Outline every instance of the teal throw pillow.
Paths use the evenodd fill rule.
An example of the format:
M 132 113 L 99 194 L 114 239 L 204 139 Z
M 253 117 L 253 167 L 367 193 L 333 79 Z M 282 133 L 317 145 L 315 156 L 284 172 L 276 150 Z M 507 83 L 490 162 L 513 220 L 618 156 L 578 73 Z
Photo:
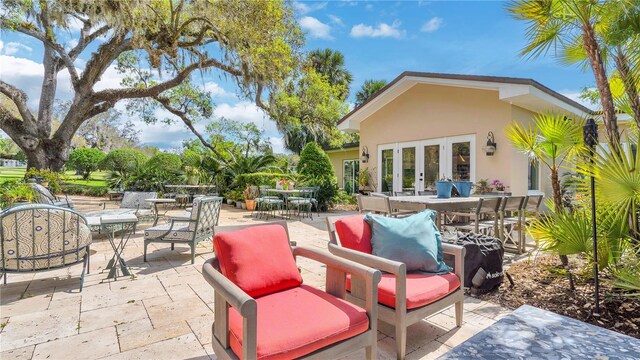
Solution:
M 371 241 L 373 254 L 388 259 L 405 263 L 407 271 L 418 271 L 435 274 L 449 273 L 452 269 L 443 262 L 441 235 L 435 223 L 436 213 L 430 210 L 426 210 L 404 218 L 395 218 L 379 216 L 369 213 L 363 218 L 371 225 L 372 235 Z

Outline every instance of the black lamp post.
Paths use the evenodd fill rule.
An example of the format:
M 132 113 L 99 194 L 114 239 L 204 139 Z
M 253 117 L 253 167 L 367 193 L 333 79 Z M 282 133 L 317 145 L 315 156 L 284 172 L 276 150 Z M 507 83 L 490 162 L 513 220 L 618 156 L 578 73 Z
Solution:
M 598 252 L 596 222 L 596 212 L 595 189 L 595 180 L 592 175 L 590 180 L 591 198 L 592 224 L 592 231 L 594 254 L 594 289 L 595 313 L 600 313 L 599 302 L 599 291 L 598 268 Z M 583 127 L 583 132 L 584 144 L 589 147 L 591 158 L 590 160 L 593 167 L 593 156 L 595 152 L 595 148 L 598 142 L 598 127 L 594 120 L 590 118 Z

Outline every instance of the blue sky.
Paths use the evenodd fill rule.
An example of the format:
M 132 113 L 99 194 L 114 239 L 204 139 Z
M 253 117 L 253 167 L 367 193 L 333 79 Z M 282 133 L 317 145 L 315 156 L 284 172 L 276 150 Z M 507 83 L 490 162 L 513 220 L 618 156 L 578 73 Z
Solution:
M 532 78 L 561 93 L 576 100 L 581 88 L 594 84 L 592 73 L 575 66 L 568 67 L 558 63 L 551 55 L 535 59 L 522 58 L 519 53 L 525 44 L 525 24 L 510 17 L 506 11 L 504 2 L 490 1 L 348 1 L 297 1 L 293 3 L 298 21 L 307 34 L 306 49 L 329 48 L 342 52 L 345 56 L 346 66 L 353 74 L 352 92 L 348 101 L 353 101 L 355 91 L 368 79 L 383 79 L 390 81 L 404 71 L 415 71 L 504 76 Z M 37 42 L 27 37 L 9 32 L 0 32 L 0 78 L 25 90 L 29 96 L 32 107 L 36 108 L 42 74 L 42 48 Z M 264 116 L 251 102 L 237 97 L 233 83 L 225 81 L 215 74 L 204 78 L 207 89 L 211 91 L 217 104 L 216 115 L 247 122 L 254 122 L 264 129 L 276 151 L 282 151 L 282 141 L 272 121 Z M 181 124 L 168 125 L 147 125 L 131 117 L 142 131 L 141 138 L 143 143 L 166 149 L 174 149 L 180 146 L 181 140 L 195 137 Z M 110 68 L 96 88 L 118 87 L 121 76 Z M 68 74 L 61 73 L 57 97 L 64 100 L 71 97 Z M 70 34 L 64 34 L 73 45 L 73 28 Z M 77 65 L 81 69 L 84 63 L 81 59 Z

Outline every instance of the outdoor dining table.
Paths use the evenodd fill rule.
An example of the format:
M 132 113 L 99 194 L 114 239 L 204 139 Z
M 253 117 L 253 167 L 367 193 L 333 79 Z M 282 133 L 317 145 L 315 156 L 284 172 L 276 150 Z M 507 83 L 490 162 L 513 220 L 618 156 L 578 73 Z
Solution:
M 269 189 L 265 191 L 270 194 L 278 194 L 283 196 L 284 204 L 288 216 L 288 201 L 289 197 L 299 195 L 310 192 L 308 191 L 310 190 L 300 189 Z
M 441 213 L 449 211 L 456 211 L 468 209 L 476 207 L 479 201 L 480 197 L 464 197 L 438 198 L 434 195 L 428 195 L 424 196 L 395 196 L 389 197 L 390 204 L 392 209 L 407 210 L 415 210 L 417 211 L 427 209 L 433 210 L 437 212 L 436 222 L 441 226 L 442 222 Z

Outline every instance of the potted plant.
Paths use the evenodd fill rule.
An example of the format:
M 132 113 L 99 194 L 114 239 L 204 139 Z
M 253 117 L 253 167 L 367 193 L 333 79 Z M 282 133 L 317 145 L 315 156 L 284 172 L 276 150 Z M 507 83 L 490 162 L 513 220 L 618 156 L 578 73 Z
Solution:
M 359 180 L 358 178 L 359 185 L 359 189 L 362 190 L 368 190 L 368 186 L 370 185 L 371 181 L 371 174 L 368 169 L 369 168 L 364 168 L 359 171 Z
M 243 193 L 244 199 L 245 199 L 246 209 L 251 211 L 255 210 L 256 203 L 255 199 L 257 196 L 257 188 L 252 186 L 247 186 Z
M 435 182 L 437 198 L 450 198 L 451 196 L 451 192 L 453 187 L 453 183 L 451 179 L 447 179 L 443 177 L 438 181 Z
M 506 189 L 506 187 L 504 183 L 497 179 L 495 179 L 491 184 L 495 190 L 496 191 L 499 193 L 504 193 Z
M 474 189 L 475 194 L 486 194 L 491 192 L 492 190 L 491 186 L 489 184 L 488 179 L 480 179 L 474 184 L 475 190 Z

